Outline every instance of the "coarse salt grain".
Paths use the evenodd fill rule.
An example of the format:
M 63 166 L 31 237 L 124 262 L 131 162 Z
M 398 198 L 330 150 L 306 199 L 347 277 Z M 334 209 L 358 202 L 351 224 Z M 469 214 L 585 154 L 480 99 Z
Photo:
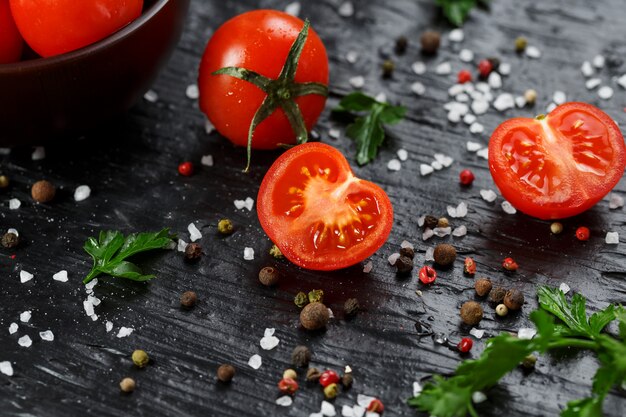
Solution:
M 284 10 L 285 12 L 286 13 L 297 17 L 300 13 L 301 9 L 301 5 L 300 2 L 294 2 L 287 4 Z
M 425 222 L 425 217 L 427 216 L 423 215 L 421 216 L 417 219 L 417 222 L 419 227 L 423 227 L 423 226 Z
M 518 337 L 519 339 L 528 340 L 532 339 L 537 333 L 537 330 L 533 328 L 520 328 L 518 331 Z
M 98 316 L 97 314 L 93 314 L 89 317 L 93 320 L 91 321 L 97 321 L 99 317 Z
M 134 329 L 132 328 L 125 327 L 121 327 L 117 334 L 116 338 L 121 338 L 126 337 L 133 333 Z
M 260 345 L 262 349 L 266 350 L 270 350 L 274 349 L 278 345 L 280 341 L 277 337 L 273 336 L 265 336 L 267 337 L 263 337 L 260 341 Z
M 547 107 L 546 110 L 547 114 L 548 113 L 552 112 L 557 107 L 556 103 L 551 102 Z
M 562 91 L 558 91 L 558 90 L 554 92 L 553 97 L 553 102 L 557 104 L 558 105 L 564 104 L 567 100 L 566 94 Z
M 451 42 L 462 42 L 464 39 L 464 33 L 462 29 L 457 28 L 450 31 L 448 38 Z
M 415 61 L 411 66 L 412 69 L 415 74 L 420 75 L 424 74 L 426 71 L 426 66 L 423 62 L 419 61 Z
M 488 148 L 483 148 L 476 152 L 477 156 L 478 156 L 484 159 L 488 159 L 488 152 L 489 152 Z
M 414 245 L 413 244 L 406 240 L 405 240 L 401 243 L 400 247 L 403 248 L 407 248 L 414 249 Z
M 28 323 L 30 320 L 32 315 L 31 311 L 25 311 L 20 314 L 20 321 L 26 323 Z
M 471 335 L 478 339 L 480 339 L 484 336 L 485 330 L 480 329 L 472 328 L 469 333 Z
M 206 119 L 205 122 L 205 126 L 204 124 L 206 134 L 210 134 L 216 130 L 214 125 L 209 121 L 211 120 Z
M 9 329 L 9 333 L 12 334 L 16 333 L 18 331 L 19 327 L 17 323 L 14 322 L 10 324 Z
M 401 162 L 397 159 L 394 158 L 387 162 L 387 169 L 391 171 L 399 171 L 401 168 Z
M 423 231 L 422 236 L 422 240 L 426 241 L 427 240 L 434 236 L 434 232 L 432 229 L 428 228 L 427 228 Z
M 393 266 L 396 262 L 400 255 L 399 253 L 392 253 L 392 254 L 388 256 L 388 260 L 389 264 Z
M 439 75 L 446 75 L 450 74 L 452 70 L 451 65 L 449 62 L 443 62 L 438 65 L 435 69 L 435 73 Z
M 340 138 L 341 134 L 341 131 L 337 128 L 330 128 L 328 132 L 329 137 L 336 139 Z
M 472 393 L 472 402 L 476 404 L 479 404 L 487 400 L 487 396 L 483 393 L 479 391 L 475 391 L 477 392 Z
M 425 93 L 426 89 L 424 85 L 421 82 L 417 81 L 411 84 L 411 91 L 415 94 L 419 96 L 421 96 Z
M 363 269 L 363 273 L 370 273 L 372 271 L 373 267 L 373 263 L 372 261 L 369 261 L 364 265 Z
M 89 283 L 85 284 L 85 289 L 88 291 L 92 290 L 98 283 L 98 279 L 96 278 L 92 280 Z
M 469 102 L 470 99 L 468 95 L 464 93 L 463 93 L 456 95 L 455 100 L 456 98 L 457 102 L 465 103 Z
M 23 347 L 30 347 L 32 344 L 32 339 L 27 335 L 23 336 L 18 339 L 18 344 Z
M 601 55 L 597 55 L 592 59 L 593 66 L 599 69 L 603 68 L 605 64 L 605 57 Z
M 488 202 L 492 202 L 496 200 L 497 196 L 496 194 L 493 190 L 489 189 L 480 189 L 480 194 L 483 199 L 484 200 Z
M 424 257 L 425 261 L 434 261 L 434 249 L 433 247 L 429 247 L 426 251 Z
M 471 50 L 467 49 L 462 49 L 459 53 L 459 57 L 461 61 L 466 62 L 470 62 L 472 61 L 474 57 L 474 53 Z
M 355 405 L 352 407 L 353 413 L 353 417 L 364 417 L 366 410 L 366 408 L 359 405 Z
M 618 232 L 607 232 L 605 239 L 606 244 L 619 244 L 619 236 Z
M 262 358 L 257 354 L 255 354 L 251 356 L 248 362 L 248 365 L 254 369 L 259 369 L 262 364 Z
M 348 51 L 345 56 L 347 62 L 353 64 L 357 62 L 359 57 L 359 56 L 358 52 L 354 51 Z
M 202 156 L 201 160 L 201 164 L 205 166 L 209 166 L 210 167 L 214 165 L 214 161 L 213 156 L 209 154 L 210 155 L 206 155 Z
M 151 103 L 154 103 L 159 100 L 157 99 L 159 98 L 157 93 L 153 90 L 148 90 L 143 96 L 145 100 Z
M 580 68 L 582 73 L 585 77 L 589 77 L 593 75 L 594 71 L 594 70 L 590 62 L 588 61 L 584 61 Z
M 451 96 L 455 96 L 464 92 L 465 91 L 465 87 L 464 84 L 455 84 L 448 88 L 448 94 Z
M 499 111 L 504 111 L 515 107 L 515 101 L 513 95 L 508 93 L 503 93 L 498 96 L 495 100 L 493 104 L 494 108 Z
M 92 303 L 88 298 L 87 300 L 83 301 L 83 305 L 85 312 L 87 316 L 92 316 L 94 313 L 94 307 Z
M 202 238 L 202 235 L 198 228 L 196 227 L 194 223 L 190 223 L 188 226 L 188 230 L 190 237 L 190 242 L 194 242 Z
M 469 125 L 473 124 L 476 120 L 477 119 L 476 116 L 470 113 L 469 113 L 464 116 L 463 121 L 465 124 Z
M 433 234 L 439 237 L 444 237 L 450 234 L 451 232 L 451 227 L 444 227 L 446 228 L 440 227 L 435 227 L 432 232 L 433 232 Z
M 606 100 L 610 99 L 613 95 L 614 94 L 614 90 L 609 86 L 603 86 L 598 89 L 598 95 L 601 99 Z
M 186 248 L 188 245 L 189 244 L 181 239 L 179 239 L 177 245 L 177 251 L 181 252 L 185 252 Z
M 570 291 L 570 287 L 569 285 L 565 283 L 561 283 L 559 287 L 559 290 L 566 294 Z
M 408 153 L 406 149 L 399 149 L 396 153 L 400 161 L 406 161 L 408 158 Z
M 277 405 L 287 407 L 292 405 L 293 404 L 293 400 L 291 396 L 287 395 L 284 395 L 276 399 L 276 401 L 275 401 Z
M 624 199 L 620 196 L 616 194 L 612 193 L 611 193 L 609 197 L 609 209 L 615 209 L 620 208 L 624 206 Z
M 618 86 L 619 84 L 622 88 L 626 89 L 626 74 L 624 74 L 618 78 L 617 80 Z
M 33 280 L 34 275 L 24 270 L 21 270 L 20 273 L 20 279 L 21 283 L 24 283 L 30 281 L 32 278 Z
M 344 405 L 343 404 L 341 413 L 342 417 L 354 417 L 354 414 L 352 406 Z
M 467 213 L 467 204 L 464 202 L 460 202 L 457 207 L 452 206 L 448 205 L 447 208 L 447 212 L 450 217 L 455 218 L 460 218 L 464 217 Z
M 54 335 L 52 331 L 48 330 L 39 333 L 40 338 L 45 341 L 53 341 L 54 339 Z
M 354 76 L 356 77 L 351 77 L 349 80 L 350 85 L 355 88 L 359 89 L 363 87 L 365 83 L 365 78 L 362 76 Z
M 472 134 L 479 134 L 484 132 L 484 127 L 481 123 L 475 122 L 474 123 L 470 125 L 469 130 Z
M 20 205 L 21 207 L 21 202 L 20 200 L 16 198 L 13 198 L 9 200 L 9 208 L 10 210 L 14 210 L 19 209 Z
M 40 146 L 35 148 L 31 156 L 31 159 L 34 161 L 42 160 L 45 159 L 46 155 L 45 148 Z
M 506 200 L 501 203 L 501 207 L 504 212 L 508 214 L 514 214 L 518 211 Z
M 525 97 L 523 96 L 516 96 L 515 99 L 515 103 L 518 108 L 523 108 L 527 103 L 527 101 Z
M 368 396 L 363 394 L 358 394 L 357 397 L 357 404 L 360 406 L 365 407 L 367 408 L 371 402 L 371 401 L 375 399 L 375 397 Z
M 460 115 L 464 115 L 468 113 L 469 109 L 468 105 L 467 104 L 453 101 L 454 102 L 450 102 L 446 103 L 443 107 L 447 110 L 450 111 L 454 111 L 460 114 Z
M 331 403 L 327 401 L 323 401 L 321 405 L 321 410 L 319 411 L 323 414 L 321 415 L 328 417 L 332 417 L 336 416 L 336 411 L 335 406 Z
M 195 100 L 199 98 L 199 89 L 197 84 L 191 84 L 186 87 L 186 97 L 192 100 Z
M 591 78 L 586 81 L 585 86 L 587 89 L 591 90 L 597 87 L 601 84 L 602 80 L 599 78 Z
M 532 46 L 531 44 L 531 46 L 527 46 L 527 48 L 525 50 L 526 56 L 530 58 L 537 59 L 541 57 L 541 52 L 536 46 Z
M 423 389 L 422 385 L 418 382 L 413 382 L 413 395 L 415 396 L 419 395 L 422 391 Z
M 13 376 L 14 372 L 11 363 L 8 361 L 4 361 L 0 362 L 0 372 L 8 376 Z
M 442 153 L 435 153 L 434 156 L 435 160 L 442 164 L 445 167 L 450 167 L 454 161 L 454 159 L 453 158 Z
M 243 256 L 244 260 L 253 260 L 254 258 L 254 249 L 249 247 L 245 247 L 244 250 Z
M 98 298 L 92 295 L 88 295 L 88 297 L 87 299 L 94 307 L 99 305 L 101 302 L 102 301 Z
M 106 331 L 107 333 L 111 331 L 113 328 L 113 323 L 110 321 L 106 321 L 105 326 Z
M 354 13 L 354 6 L 351 1 L 346 1 L 341 4 L 338 10 L 338 14 L 343 17 L 349 17 L 353 15 Z
M 487 100 L 483 99 L 474 99 L 471 105 L 472 112 L 477 115 L 481 115 L 487 112 L 487 111 L 489 107 L 489 103 Z
M 444 167 L 443 166 L 439 161 L 434 161 L 431 163 L 431 167 L 435 170 L 440 170 Z
M 475 152 L 482 148 L 482 146 L 480 143 L 468 141 L 466 144 L 467 151 L 471 152 Z
M 461 118 L 461 114 L 456 111 L 450 111 L 447 116 L 448 120 L 452 123 L 456 123 L 460 122 Z
M 244 202 L 244 206 L 248 211 L 252 211 L 254 205 L 254 201 L 251 197 L 247 197 Z
M 424 176 L 431 174 L 434 170 L 435 169 L 431 166 L 426 164 L 420 164 L 420 173 L 423 177 Z
M 465 225 L 462 225 L 456 228 L 452 231 L 452 235 L 456 237 L 462 237 L 466 235 L 467 233 L 467 229 Z
M 503 62 L 502 64 L 501 62 L 498 68 L 498 72 L 502 75 L 509 75 L 511 72 L 511 64 Z
M 493 89 L 498 89 L 502 87 L 502 80 L 500 74 L 497 72 L 493 71 L 489 74 L 488 78 L 488 82 L 489 86 Z
M 75 189 L 74 196 L 75 201 L 79 202 L 85 200 L 90 197 L 91 193 L 91 188 L 87 185 L 81 185 Z

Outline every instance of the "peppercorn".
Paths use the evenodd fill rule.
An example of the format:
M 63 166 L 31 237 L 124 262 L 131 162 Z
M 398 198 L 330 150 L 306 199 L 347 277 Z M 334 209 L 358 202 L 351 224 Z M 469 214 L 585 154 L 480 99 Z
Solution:
M 499 58 L 495 57 L 488 57 L 487 60 L 488 61 L 490 62 L 492 66 L 492 70 L 497 71 L 499 68 L 501 62 Z
M 424 284 L 429 284 L 433 283 L 436 279 L 437 278 L 437 274 L 435 270 L 431 267 L 426 265 L 421 268 L 418 274 L 419 280 Z
M 303 327 L 308 330 L 315 330 L 323 328 L 326 326 L 330 318 L 330 315 L 327 307 L 323 304 L 319 302 L 314 302 L 305 306 L 301 312 L 300 317 L 300 321 Z
M 462 306 L 460 311 L 461 319 L 465 324 L 474 326 L 478 324 L 482 320 L 483 316 L 483 310 L 481 306 L 477 302 L 473 301 L 466 301 Z
M 138 350 L 140 349 L 133 351 L 132 355 L 131 356 L 133 362 L 137 367 L 142 368 L 146 366 L 149 362 L 149 358 L 147 354 L 144 350 Z
M 378 414 L 382 414 L 384 411 L 384 406 L 381 400 L 375 398 L 370 401 L 370 402 L 366 410 L 369 412 L 377 413 Z
M 46 180 L 40 180 L 34 184 L 31 188 L 31 195 L 33 199 L 37 202 L 42 203 L 46 203 L 52 201 L 55 196 L 56 192 L 56 187 L 50 182 Z
M 520 53 L 524 51 L 526 48 L 528 43 L 526 38 L 522 36 L 520 36 L 515 39 L 515 48 L 516 52 Z
M 314 289 L 308 293 L 308 297 L 309 303 L 319 302 L 322 303 L 324 294 L 323 290 L 316 290 Z
M 401 55 L 405 53 L 408 45 L 408 40 L 406 36 L 401 36 L 396 39 L 395 46 L 395 52 L 399 55 Z
M 228 364 L 223 364 L 218 368 L 217 373 L 217 377 L 219 381 L 226 383 L 230 382 L 233 378 L 235 374 L 235 369 L 232 365 Z
M 338 385 L 335 383 L 333 383 L 328 385 L 323 389 L 324 395 L 326 399 L 331 399 L 335 398 L 338 394 Z
M 524 358 L 522 362 L 522 366 L 527 369 L 533 369 L 535 366 L 537 361 L 537 357 L 535 355 L 531 354 Z
M 282 259 L 284 256 L 279 248 L 274 244 L 270 249 L 269 254 L 275 258 L 278 259 Z
M 185 260 L 189 262 L 195 262 L 199 260 L 201 258 L 202 254 L 202 248 L 199 244 L 195 243 L 190 243 L 186 246 L 185 251 Z
M 457 76 L 457 80 L 458 84 L 462 84 L 473 81 L 472 80 L 472 75 L 470 71 L 465 69 L 458 72 Z
M 537 92 L 533 89 L 529 89 L 525 91 L 524 96 L 525 99 L 528 104 L 531 105 L 535 104 L 537 96 Z
M 489 293 L 489 301 L 495 304 L 499 304 L 502 303 L 507 292 L 503 287 L 494 287 Z
M 404 256 L 400 256 L 396 261 L 395 265 L 397 269 L 398 274 L 407 274 L 411 272 L 414 266 L 413 260 L 411 258 Z
M 452 245 L 448 244 L 438 244 L 435 248 L 433 253 L 434 261 L 438 264 L 442 266 L 447 266 L 452 265 L 456 258 L 456 249 Z
M 515 271 L 518 269 L 518 265 L 514 260 L 513 258 L 509 257 L 508 257 L 504 259 L 502 265 L 505 270 L 510 271 Z
M 491 72 L 494 70 L 493 65 L 490 60 L 484 59 L 479 62 L 478 67 L 480 77 L 484 79 L 488 77 Z
M 5 175 L 0 175 L 0 189 L 3 189 L 8 187 L 10 182 L 8 177 Z
M 410 247 L 402 247 L 399 252 L 402 258 L 402 256 L 409 258 L 410 260 L 414 259 L 415 253 L 414 249 Z
M 459 178 L 461 185 L 468 186 L 472 184 L 475 178 L 475 177 L 471 170 L 467 169 L 465 169 L 460 172 L 459 177 Z
M 307 294 L 303 292 L 298 292 L 294 298 L 294 303 L 295 303 L 297 307 L 302 308 L 309 303 Z
M 342 375 L 341 382 L 345 389 L 350 389 L 353 383 L 353 376 L 351 372 L 347 373 L 345 373 Z
M 305 346 L 300 345 L 295 347 L 292 353 L 291 358 L 292 364 L 298 367 L 307 367 L 311 359 L 311 353 L 309 349 Z
M 484 278 L 479 278 L 475 283 L 475 290 L 477 295 L 481 297 L 485 296 L 486 295 L 492 291 L 492 283 L 490 279 L 486 278 L 482 277 Z
M 461 340 L 457 345 L 458 350 L 462 353 L 467 353 L 472 349 L 473 345 L 473 340 L 470 338 L 466 337 L 461 339 Z
M 359 310 L 360 308 L 359 301 L 355 298 L 350 298 L 345 301 L 344 306 L 344 313 L 348 316 L 352 316 L 356 314 Z
M 507 315 L 509 310 L 505 304 L 498 304 L 495 310 L 497 315 L 501 317 L 503 317 Z
M 123 379 L 122 379 L 119 385 L 122 392 L 129 393 L 134 391 L 136 387 L 136 383 L 135 383 L 134 379 L 127 377 Z
M 191 176 L 194 171 L 194 167 L 192 162 L 187 161 L 180 164 L 179 163 L 178 170 L 179 174 L 185 176 Z
M 307 370 L 306 379 L 308 382 L 318 381 L 321 375 L 320 371 L 316 368 L 312 367 Z
M 299 388 L 297 383 L 294 379 L 290 378 L 283 377 L 279 382 L 278 385 L 279 390 L 284 394 L 286 394 L 290 395 L 295 393 L 298 389 Z
M 18 235 L 14 233 L 7 233 L 2 236 L 1 243 L 3 247 L 8 248 L 12 248 L 16 247 L 19 243 L 19 239 L 20 240 Z
M 476 272 L 476 264 L 474 260 L 470 257 L 466 257 L 464 263 L 464 273 L 468 275 L 474 275 Z
M 395 65 L 394 62 L 388 59 L 383 62 L 382 67 L 382 77 L 385 78 L 389 78 L 392 76 L 395 69 Z
M 275 267 L 268 266 L 261 269 L 258 276 L 259 280 L 263 285 L 268 286 L 273 286 L 279 283 L 280 276 Z
M 551 233 L 554 234 L 560 234 L 563 230 L 563 225 L 559 222 L 553 222 L 550 226 Z
M 297 379 L 297 374 L 295 370 L 291 369 L 286 369 L 283 373 L 283 378 L 289 378 L 295 380 Z
M 438 226 L 438 219 L 435 217 L 431 215 L 426 215 L 424 219 L 424 228 L 428 228 L 433 229 Z
M 521 309 L 524 303 L 524 295 L 520 290 L 516 289 L 510 289 L 506 294 L 504 298 L 504 303 L 507 308 L 511 310 L 517 310 Z
M 181 295 L 180 300 L 181 306 L 184 308 L 191 308 L 196 305 L 197 300 L 197 296 L 195 292 L 193 291 L 186 291 Z
M 422 53 L 431 55 L 436 53 L 439 48 L 441 39 L 440 33 L 436 31 L 430 31 L 430 30 L 422 33 L 420 38 Z
M 320 375 L 319 382 L 321 386 L 325 387 L 333 383 L 337 383 L 341 380 L 340 379 L 339 375 L 333 370 L 326 370 Z
M 227 219 L 220 219 L 218 223 L 218 232 L 225 235 L 229 235 L 233 233 L 234 229 L 234 226 L 231 220 Z
M 445 228 L 450 226 L 448 218 L 442 217 L 438 219 L 436 227 Z
M 589 228 L 582 226 L 576 230 L 575 234 L 577 239 L 581 241 L 585 241 L 589 240 L 590 236 L 590 232 Z

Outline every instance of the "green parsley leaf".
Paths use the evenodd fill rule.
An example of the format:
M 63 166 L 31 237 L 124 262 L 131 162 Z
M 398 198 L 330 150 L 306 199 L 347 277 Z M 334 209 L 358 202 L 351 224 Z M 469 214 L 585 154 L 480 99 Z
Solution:
M 450 23 L 460 27 L 467 19 L 471 10 L 480 4 L 484 6 L 488 5 L 490 0 L 435 0 L 436 4 L 441 7 L 444 14 Z
M 91 236 L 84 245 L 84 249 L 93 259 L 93 266 L 88 275 L 84 278 L 83 283 L 87 283 L 97 276 L 103 273 L 116 277 L 139 281 L 145 281 L 154 278 L 154 275 L 144 275 L 139 267 L 125 259 L 138 253 L 156 249 L 165 249 L 170 245 L 175 236 L 169 234 L 169 229 L 165 228 L 159 232 L 131 234 L 125 238 L 119 231 L 101 231 L 98 240 Z
M 385 138 L 384 125 L 397 123 L 403 119 L 406 112 L 406 108 L 402 106 L 394 106 L 387 103 L 379 102 L 374 98 L 360 92 L 353 92 L 341 100 L 338 106 L 332 111 L 339 112 L 354 112 L 361 113 L 368 112 L 363 116 L 358 116 L 352 124 L 347 127 L 346 135 L 356 141 L 357 145 L 357 164 L 364 165 L 373 160 L 376 156 L 379 148 L 383 143 Z

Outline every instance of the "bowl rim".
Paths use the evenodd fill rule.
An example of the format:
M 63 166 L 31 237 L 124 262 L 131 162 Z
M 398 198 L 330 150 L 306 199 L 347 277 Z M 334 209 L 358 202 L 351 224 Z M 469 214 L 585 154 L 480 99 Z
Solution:
M 42 57 L 5 64 L 0 64 L 0 76 L 4 74 L 15 73 L 50 66 L 58 65 L 67 61 L 72 61 L 81 57 L 92 55 L 103 49 L 105 49 L 112 45 L 129 36 L 160 12 L 167 4 L 174 0 L 155 0 L 153 5 L 142 13 L 139 17 L 125 26 L 101 40 L 78 49 L 61 54 L 49 57 Z

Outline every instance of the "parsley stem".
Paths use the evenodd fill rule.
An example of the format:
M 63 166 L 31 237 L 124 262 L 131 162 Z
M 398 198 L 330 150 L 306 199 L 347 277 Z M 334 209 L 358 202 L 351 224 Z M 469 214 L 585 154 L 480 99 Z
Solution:
M 596 350 L 598 349 L 598 345 L 595 341 L 591 340 L 587 340 L 571 338 L 564 338 L 548 343 L 548 349 L 553 349 L 570 347 L 583 349 Z

